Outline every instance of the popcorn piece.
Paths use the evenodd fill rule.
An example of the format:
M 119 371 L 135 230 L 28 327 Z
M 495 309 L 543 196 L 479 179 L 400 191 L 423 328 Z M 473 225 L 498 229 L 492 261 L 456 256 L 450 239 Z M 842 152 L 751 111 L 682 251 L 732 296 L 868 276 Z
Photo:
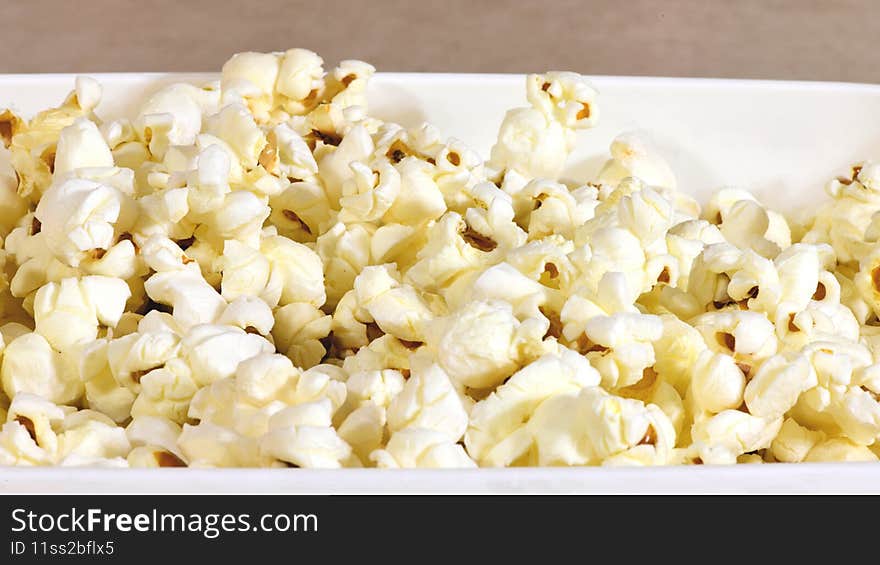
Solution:
M 531 363 L 516 373 L 505 383 L 487 397 L 474 405 L 465 439 L 466 451 L 482 466 L 509 466 L 528 453 L 532 442 L 531 435 L 525 425 L 535 410 L 543 401 L 557 394 L 576 393 L 584 387 L 599 385 L 599 375 L 584 357 L 570 350 L 562 350 L 559 355 L 549 354 Z
M 192 370 L 195 382 L 202 386 L 232 375 L 240 362 L 262 353 L 274 352 L 273 345 L 261 336 L 250 334 L 239 328 L 219 325 L 205 324 L 193 327 L 181 341 L 181 355 L 188 363 Z
M 598 122 L 599 113 L 596 101 L 598 93 L 582 75 L 570 72 L 549 72 L 544 74 L 533 74 L 528 76 L 526 84 L 527 92 L 527 97 L 532 106 L 566 127 L 576 129 L 593 128 Z
M 72 404 L 83 394 L 83 384 L 78 379 L 74 370 L 60 354 L 54 350 L 46 339 L 38 333 L 27 333 L 10 341 L 4 349 L 0 374 L 4 391 L 8 397 L 12 398 L 21 393 L 29 393 L 40 396 L 56 404 Z
M 467 454 L 462 446 L 451 442 L 446 435 L 434 431 L 417 428 L 407 428 L 393 434 L 385 449 L 374 451 L 369 457 L 381 468 L 476 468 L 476 464 Z
M 204 116 L 214 113 L 219 101 L 217 92 L 200 88 L 188 84 L 176 83 L 163 88 L 152 96 L 142 107 L 134 124 L 139 136 L 148 146 L 151 154 L 161 159 L 170 146 L 183 146 L 192 145 L 202 128 Z
M 62 432 L 59 436 L 58 443 L 58 465 L 84 465 L 107 464 L 116 465 L 113 460 L 117 458 L 124 459 L 128 454 L 131 448 L 124 429 L 118 426 L 107 416 L 93 410 L 82 410 L 66 415 L 62 425 Z
M 819 443 L 811 449 L 804 460 L 808 462 L 831 462 L 854 461 L 877 461 L 878 457 L 866 447 L 854 443 L 844 438 L 832 438 Z
M 818 384 L 816 375 L 811 365 L 805 357 L 800 355 L 793 358 L 777 355 L 763 362 L 745 389 L 744 398 L 750 413 L 760 417 L 771 418 L 783 415 L 795 405 L 800 394 Z
M 436 351 L 437 359 L 444 370 L 458 383 L 473 388 L 484 388 L 496 386 L 517 369 L 519 360 L 518 345 L 526 336 L 522 334 L 529 330 L 514 317 L 510 304 L 498 301 L 482 301 L 472 303 L 455 315 L 439 319 L 430 326 L 426 332 L 427 345 Z
M 671 169 L 649 138 L 642 132 L 635 131 L 625 133 L 616 137 L 610 147 L 612 157 L 603 167 L 598 176 L 597 183 L 615 185 L 627 177 L 636 177 L 648 185 L 659 188 L 676 189 L 676 179 Z
M 713 353 L 709 351 L 703 351 L 696 360 L 692 367 L 691 388 L 695 404 L 702 410 L 714 413 L 718 413 L 730 409 L 736 409 L 743 402 L 743 392 L 746 385 L 746 377 L 731 356 L 723 353 Z M 750 384 L 750 392 L 755 399 L 755 391 L 760 389 Z M 754 402 L 765 402 L 763 398 Z
M 257 441 L 242 436 L 229 429 L 209 423 L 201 423 L 195 426 L 185 423 L 177 443 L 190 467 L 253 467 L 268 466 L 270 461 L 260 455 Z
M 512 169 L 527 177 L 540 177 L 555 179 L 560 175 L 569 151 L 569 142 L 566 130 L 559 122 L 548 118 L 538 110 L 531 108 L 517 108 L 506 113 L 498 135 L 498 140 L 491 150 L 491 164 L 500 170 Z
M 391 400 L 387 414 L 389 430 L 393 432 L 409 428 L 427 429 L 446 435 L 450 441 L 457 442 L 462 438 L 468 426 L 468 415 L 466 406 L 456 391 L 449 377 L 438 365 L 434 364 L 423 370 L 415 371 L 402 387 L 402 391 Z
M 694 442 L 691 448 L 704 464 L 734 464 L 740 455 L 757 451 L 769 447 L 782 425 L 782 418 L 766 419 L 736 410 L 726 410 L 708 418 L 696 422 L 691 432 Z
M 396 269 L 392 264 L 372 267 L 366 267 L 355 280 L 354 285 L 355 294 L 360 305 L 368 313 L 368 317 L 377 324 L 382 331 L 404 340 L 415 342 L 424 342 L 424 326 L 432 320 L 434 316 L 429 307 L 413 287 L 401 284 Z
M 777 436 L 771 444 L 771 450 L 775 459 L 782 462 L 799 462 L 804 460 L 813 448 L 824 440 L 824 433 L 817 431 L 813 431 L 799 425 L 794 419 L 786 418 Z
M 99 254 L 110 249 L 120 233 L 130 227 L 133 222 L 134 209 L 127 196 L 117 188 L 97 182 L 83 179 L 70 179 L 49 187 L 38 205 L 35 214 L 40 223 L 44 242 L 56 257 L 67 265 L 77 267 L 90 254 Z
M 114 160 L 110 150 L 95 123 L 85 118 L 78 118 L 74 123 L 62 130 L 57 143 L 54 164 L 54 175 L 61 176 L 77 169 L 91 167 L 114 167 Z
M 216 290 L 208 284 L 197 269 L 186 268 L 182 269 L 162 272 L 152 275 L 145 283 L 145 289 L 150 298 L 157 302 L 170 305 L 176 321 L 185 327 L 214 322 L 227 306 L 226 302 Z
M 322 341 L 330 335 L 332 322 L 332 318 L 311 304 L 305 303 L 290 303 L 276 310 L 275 315 L 275 324 L 272 334 L 277 349 L 289 357 L 298 367 L 309 368 L 321 362 L 327 352 Z
M 302 405 L 291 407 L 274 414 L 269 422 L 270 430 L 261 440 L 261 452 L 276 458 L 296 467 L 317 468 L 339 468 L 353 455 L 352 448 L 343 440 L 331 426 L 329 401 L 323 403 L 324 411 L 314 414 L 304 411 Z
M 57 351 L 64 351 L 77 342 L 96 339 L 98 332 L 98 324 L 111 327 L 116 325 L 123 313 L 125 304 L 131 293 L 127 284 L 119 279 L 97 276 L 88 276 L 81 279 L 66 278 L 57 283 L 49 283 L 41 288 L 36 294 L 33 306 L 36 332 L 41 334 Z

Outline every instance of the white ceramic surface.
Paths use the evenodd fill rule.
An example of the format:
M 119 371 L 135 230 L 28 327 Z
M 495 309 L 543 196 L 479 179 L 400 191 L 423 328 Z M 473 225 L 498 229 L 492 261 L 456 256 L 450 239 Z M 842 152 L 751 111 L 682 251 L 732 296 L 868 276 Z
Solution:
M 650 132 L 677 174 L 680 189 L 701 199 L 722 186 L 737 185 L 752 191 L 767 204 L 785 212 L 812 206 L 824 197 L 822 188 L 828 179 L 847 170 L 851 162 L 880 157 L 880 85 L 627 77 L 594 77 L 594 83 L 600 91 L 601 126 L 580 134 L 565 176 L 583 182 L 602 165 L 612 138 L 623 130 L 640 129 Z M 821 492 L 826 493 L 880 492 L 880 464 L 803 464 L 637 469 L 484 469 L 471 471 L 299 470 L 133 470 L 0 468 L 0 493 L 220 492 L 363 493 L 420 492 L 669 493 Z M 506 109 L 526 104 L 524 76 L 505 75 L 377 74 L 370 86 L 371 113 L 412 126 L 426 120 L 466 142 L 486 157 Z M 204 74 L 91 74 L 104 85 L 104 99 L 97 113 L 104 119 L 131 114 L 136 104 L 165 83 L 183 80 L 202 83 L 217 77 Z M 74 75 L 0 75 L 0 103 L 28 115 L 60 102 L 73 85 Z

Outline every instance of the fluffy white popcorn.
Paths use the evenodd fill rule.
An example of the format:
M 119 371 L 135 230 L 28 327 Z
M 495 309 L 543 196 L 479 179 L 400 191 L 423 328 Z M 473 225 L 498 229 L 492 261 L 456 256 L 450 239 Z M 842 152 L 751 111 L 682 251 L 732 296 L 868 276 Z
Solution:
M 357 125 L 348 131 L 336 147 L 324 145 L 320 153 L 316 152 L 316 158 L 319 170 L 319 175 L 323 181 L 329 202 L 338 203 L 341 197 L 345 181 L 353 178 L 355 173 L 351 166 L 352 162 L 363 162 L 374 152 L 374 143 L 367 130 L 361 125 Z M 338 209 L 338 204 L 333 205 Z
M 214 322 L 228 305 L 223 298 L 212 286 L 207 283 L 198 268 L 185 268 L 155 273 L 144 284 L 145 291 L 153 301 L 172 306 L 174 319 L 185 327 Z
M 331 222 L 331 208 L 326 194 L 321 186 L 313 182 L 292 182 L 288 187 L 270 198 L 270 206 L 272 210 L 269 220 L 278 230 L 279 234 L 300 242 L 315 241 L 322 231 L 326 232 L 326 226 Z
M 435 363 L 421 370 L 415 370 L 403 386 L 401 391 L 393 398 L 388 406 L 387 416 L 389 430 L 395 432 L 408 428 L 415 428 L 431 430 L 446 435 L 452 443 L 459 441 L 466 431 L 468 424 L 468 407 L 456 391 L 448 375 Z
M 366 266 L 354 282 L 354 290 L 358 303 L 368 314 L 369 319 L 364 319 L 365 322 L 374 321 L 382 331 L 404 340 L 419 342 L 424 341 L 424 326 L 435 317 L 429 307 L 413 287 L 401 284 L 399 275 L 393 265 Z
M 316 100 L 319 90 L 323 89 L 323 60 L 316 53 L 303 49 L 290 49 L 284 53 L 278 73 L 275 89 L 290 100 L 284 107 L 287 111 L 293 114 L 299 113 L 306 109 L 306 101 Z
M 465 435 L 465 445 L 469 454 L 481 465 L 496 466 L 507 466 L 512 464 L 520 457 L 528 453 L 532 443 L 531 434 L 525 426 L 534 411 L 543 401 L 557 394 L 575 393 L 584 387 L 598 385 L 600 379 L 596 370 L 592 368 L 587 360 L 573 351 L 565 349 L 559 354 L 550 354 L 540 358 L 520 370 L 494 392 L 473 406 L 469 426 Z
M 204 116 L 214 112 L 219 101 L 218 92 L 196 87 L 188 84 L 176 83 L 168 86 L 155 93 L 141 108 L 134 125 L 140 136 L 148 146 L 152 155 L 162 158 L 169 147 L 173 145 L 182 146 L 192 145 L 202 128 Z
M 196 425 L 184 424 L 177 442 L 178 447 L 191 467 L 253 467 L 268 466 L 270 461 L 260 454 L 258 442 L 253 439 L 242 436 L 227 428 L 206 422 Z
M 410 128 L 374 117 L 368 109 L 367 83 L 376 70 L 362 61 L 344 60 L 328 72 L 311 50 L 284 51 L 239 53 L 224 65 L 219 80 L 205 85 L 170 84 L 151 94 L 134 115 L 104 122 L 94 113 L 102 94 L 97 82 L 80 76 L 66 101 L 27 120 L 6 109 L 0 116 L 0 465 L 143 467 L 192 466 L 437 468 L 540 465 L 644 465 L 876 460 L 880 447 L 880 163 L 864 161 L 826 185 L 831 200 L 794 222 L 765 207 L 745 188 L 722 188 L 702 205 L 677 186 L 676 173 L 644 131 L 620 132 L 591 179 L 559 179 L 580 132 L 599 123 L 598 93 L 583 76 L 565 71 L 529 75 L 524 83 L 528 107 L 507 111 L 488 160 L 428 123 Z
M 776 460 L 790 463 L 803 461 L 812 449 L 816 445 L 824 440 L 824 434 L 819 431 L 814 431 L 799 425 L 793 418 L 786 418 L 778 434 L 771 444 L 771 451 Z
M 539 406 L 527 425 L 534 437 L 538 465 L 579 465 L 596 464 L 604 460 L 609 464 L 666 464 L 675 444 L 675 432 L 668 418 L 654 405 L 645 406 L 641 401 L 614 396 L 597 387 L 592 386 L 582 389 L 578 395 L 573 393 L 553 396 Z
M 226 96 L 228 91 L 238 91 L 247 101 L 250 112 L 260 121 L 265 121 L 273 108 L 273 97 L 280 66 L 279 58 L 274 53 L 265 53 L 246 52 L 236 54 L 224 64 L 221 73 L 221 91 Z
M 850 441 L 845 438 L 832 438 L 821 442 L 814 446 L 809 452 L 804 460 L 808 462 L 831 462 L 854 461 L 869 461 L 876 462 L 879 458 L 868 448 Z
M 499 301 L 478 301 L 471 303 L 454 315 L 438 319 L 430 325 L 426 332 L 426 341 L 429 347 L 435 350 L 439 364 L 457 383 L 473 388 L 485 388 L 498 385 L 515 371 L 522 356 L 519 351 L 521 342 L 529 339 L 530 325 L 521 323 L 513 314 L 511 304 Z
M 183 456 L 178 446 L 178 438 L 181 432 L 181 427 L 170 420 L 152 416 L 142 416 L 131 420 L 125 430 L 127 438 L 134 449 L 145 448 L 144 454 L 152 457 L 153 461 L 141 466 L 154 466 L 163 467 L 186 466 Z M 133 464 L 131 452 L 128 457 L 129 464 Z
M 350 165 L 353 172 L 352 177 L 346 180 L 342 186 L 342 195 L 339 200 L 340 207 L 339 220 L 347 223 L 352 222 L 365 222 L 376 221 L 388 212 L 401 190 L 400 175 L 395 168 L 388 164 L 381 166 L 377 172 L 358 162 L 354 162 Z
M 275 323 L 272 333 L 274 344 L 278 351 L 288 356 L 298 367 L 309 368 L 319 363 L 327 352 L 323 340 L 331 334 L 332 318 L 311 304 L 305 303 L 291 303 L 275 310 Z
M 273 236 L 263 239 L 260 245 L 260 251 L 270 264 L 270 273 L 267 287 L 272 297 L 278 295 L 276 303 L 284 305 L 296 302 L 311 304 L 316 307 L 322 306 L 327 298 L 324 286 L 324 273 L 321 257 L 307 246 L 279 236 Z M 273 300 L 267 300 L 271 305 Z
M 66 415 L 61 427 L 62 431 L 59 435 L 57 456 L 59 465 L 93 465 L 99 462 L 111 461 L 117 458 L 125 458 L 131 450 L 131 446 L 124 429 L 118 426 L 107 416 L 93 410 L 82 410 Z
M 745 388 L 744 399 L 750 413 L 760 417 L 768 418 L 777 417 L 783 415 L 795 405 L 801 393 L 817 385 L 818 381 L 815 372 L 806 357 L 799 355 L 792 358 L 791 356 L 776 355 L 763 362 Z
M 384 216 L 385 221 L 414 225 L 418 225 L 422 222 L 439 218 L 447 209 L 443 195 L 433 177 L 433 167 L 428 163 L 417 158 L 407 157 L 402 159 L 396 167 L 400 180 L 400 189 Z
M 560 175 L 569 151 L 569 137 L 565 127 L 558 122 L 545 116 L 542 112 L 533 108 L 518 108 L 507 112 L 500 128 L 498 139 L 491 152 L 491 164 L 501 170 L 512 169 L 527 177 L 540 177 L 555 179 Z
M 0 434 L 9 444 L 4 447 L 0 447 L 0 454 L 7 450 L 6 457 L 13 457 L 16 451 L 13 446 L 17 445 L 22 455 L 29 455 L 36 462 L 49 462 L 57 457 L 58 449 L 58 431 L 68 412 L 67 407 L 58 406 L 40 396 L 24 392 L 16 395 L 10 404 L 5 421 L 9 424 L 16 423 L 3 429 Z M 29 436 L 33 445 L 30 445 L 20 433 L 19 427 L 23 428 Z
M 213 324 L 204 324 L 193 327 L 181 340 L 180 345 L 181 357 L 186 360 L 192 370 L 194 380 L 202 386 L 232 375 L 240 362 L 262 353 L 274 353 L 275 347 L 262 336 L 246 333 L 243 329 L 232 326 Z
M 85 118 L 79 118 L 72 124 L 61 131 L 57 144 L 54 165 L 54 174 L 60 176 L 77 169 L 91 167 L 110 167 L 114 165 L 113 155 L 95 123 Z
M 691 368 L 691 392 L 695 403 L 701 410 L 713 413 L 717 413 L 730 409 L 735 409 L 741 405 L 743 400 L 743 394 L 746 384 L 746 377 L 730 355 L 722 353 L 714 353 L 706 349 L 696 359 Z M 752 386 L 751 391 L 760 389 Z
M 642 132 L 635 131 L 622 134 L 616 137 L 612 143 L 610 149 L 612 158 L 604 165 L 597 178 L 597 182 L 604 184 L 616 185 L 626 177 L 637 177 L 648 185 L 660 188 L 674 189 L 676 185 L 676 180 L 673 172 L 668 164 L 659 153 L 649 137 Z
M 83 384 L 77 377 L 75 369 L 68 360 L 55 350 L 45 338 L 37 333 L 27 333 L 12 340 L 7 344 L 3 352 L 0 374 L 4 391 L 9 398 L 15 398 L 18 393 L 29 393 L 37 395 L 57 404 L 72 404 L 83 394 Z
M 287 408 L 273 415 L 270 420 L 268 433 L 262 437 L 260 444 L 261 452 L 296 467 L 317 468 L 341 468 L 353 455 L 352 448 L 341 438 L 331 424 L 331 408 L 329 399 L 315 406 L 302 404 Z
M 251 296 L 243 295 L 231 302 L 224 310 L 218 319 L 218 324 L 236 326 L 250 333 L 257 333 L 264 336 L 269 335 L 275 322 L 271 308 L 261 299 Z
M 588 341 L 604 350 L 590 357 L 593 364 L 602 376 L 603 384 L 611 388 L 625 387 L 635 384 L 643 377 L 644 371 L 655 363 L 655 356 L 652 342 L 658 340 L 662 334 L 663 324 L 659 317 L 654 316 L 628 313 L 618 313 L 610 316 L 596 316 L 589 319 L 584 326 L 584 335 Z
M 467 454 L 462 446 L 453 442 L 445 435 L 429 429 L 407 428 L 393 434 L 385 448 L 373 452 L 370 456 L 379 468 L 476 468 L 476 464 Z
M 583 76 L 572 72 L 556 72 L 528 75 L 526 83 L 527 97 L 532 106 L 545 114 L 548 118 L 552 118 L 568 128 L 581 129 L 593 127 L 598 123 L 599 113 L 596 101 L 598 93 Z
M 109 327 L 114 327 L 122 316 L 126 302 L 132 293 L 124 280 L 99 276 L 88 276 L 80 279 L 66 278 L 57 283 L 48 283 L 37 291 L 33 305 L 35 325 L 35 331 L 41 334 L 57 351 L 64 351 L 77 342 L 90 340 L 94 340 L 97 336 L 99 324 Z
M 745 310 L 732 310 L 728 311 L 710 312 L 699 316 L 690 322 L 699 330 L 708 346 L 715 351 L 731 354 L 739 361 L 746 363 L 767 358 L 775 353 L 778 347 L 773 324 L 762 314 Z
M 108 250 L 114 244 L 119 233 L 132 224 L 135 212 L 127 195 L 115 187 L 90 180 L 72 178 L 52 185 L 43 196 L 34 214 L 41 224 L 41 234 L 46 245 L 59 260 L 72 267 L 77 267 L 88 255 Z
M 726 410 L 708 418 L 695 422 L 692 431 L 693 443 L 690 449 L 706 464 L 734 464 L 740 455 L 768 448 L 782 425 L 782 418 L 766 419 L 737 410 Z

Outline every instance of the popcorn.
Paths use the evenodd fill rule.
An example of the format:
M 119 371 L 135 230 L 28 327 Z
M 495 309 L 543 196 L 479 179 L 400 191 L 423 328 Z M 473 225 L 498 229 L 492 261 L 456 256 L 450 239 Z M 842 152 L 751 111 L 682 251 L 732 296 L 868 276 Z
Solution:
M 515 319 L 510 303 L 496 301 L 480 301 L 472 303 L 458 314 L 438 319 L 430 325 L 426 332 L 427 345 L 436 351 L 437 359 L 445 371 L 458 383 L 473 388 L 484 388 L 496 386 L 515 371 L 522 356 L 519 351 L 521 342 L 529 339 L 528 332 L 531 328 Z
M 375 461 L 378 468 L 476 468 L 476 464 L 467 454 L 461 445 L 453 443 L 443 434 L 429 430 L 414 428 L 407 428 L 393 434 L 385 449 L 374 451 L 370 456 L 371 460 Z
M 375 322 L 383 332 L 391 334 L 400 339 L 415 342 L 424 342 L 424 328 L 434 317 L 429 307 L 413 287 L 401 284 L 395 266 L 383 265 L 379 266 L 365 267 L 354 281 L 354 291 L 358 302 L 367 315 L 365 322 Z
M 597 182 L 603 184 L 616 185 L 625 178 L 636 177 L 645 183 L 654 187 L 672 189 L 676 189 L 676 179 L 669 165 L 660 155 L 657 149 L 646 135 L 642 132 L 633 131 L 622 134 L 615 138 L 610 149 L 612 158 L 605 164 L 598 175 Z
M 498 140 L 491 150 L 491 164 L 500 170 L 513 169 L 526 177 L 542 177 L 555 180 L 560 174 L 569 151 L 569 137 L 564 126 L 533 108 L 517 108 L 506 113 L 498 135 Z
M 865 161 L 826 185 L 831 200 L 797 223 L 764 206 L 744 188 L 723 188 L 702 206 L 678 187 L 676 172 L 645 131 L 623 132 L 610 143 L 610 156 L 591 179 L 559 180 L 579 134 L 599 123 L 598 93 L 582 75 L 564 71 L 526 77 L 527 106 L 507 111 L 488 159 L 427 123 L 410 129 L 369 114 L 367 84 L 375 69 L 367 63 L 346 59 L 326 73 L 319 55 L 293 48 L 283 52 L 237 54 L 224 65 L 219 80 L 205 85 L 169 84 L 151 95 L 132 117 L 103 122 L 94 113 L 102 95 L 99 84 L 81 76 L 64 102 L 27 120 L 6 109 L 0 115 L 0 465 L 139 467 L 465 468 L 540 465 L 611 466 L 877 460 L 880 442 L 880 163 Z
M 291 49 L 284 53 L 278 73 L 276 88 L 278 92 L 288 98 L 285 108 L 290 114 L 299 114 L 307 109 L 309 101 L 317 101 L 318 95 L 323 88 L 323 60 L 313 52 L 303 49 Z
M 798 462 L 803 461 L 814 447 L 825 439 L 823 433 L 819 431 L 814 431 L 799 425 L 794 419 L 786 418 L 777 436 L 771 444 L 771 451 L 775 459 L 782 462 Z
M 692 451 L 706 464 L 734 464 L 740 455 L 768 448 L 782 425 L 782 418 L 766 419 L 736 410 L 726 410 L 713 416 L 696 422 L 691 432 L 693 439 Z
M 70 179 L 53 185 L 47 189 L 36 210 L 35 217 L 41 224 L 40 232 L 46 245 L 59 260 L 71 267 L 77 267 L 90 254 L 101 254 L 114 244 L 120 232 L 124 231 L 132 225 L 135 213 L 131 203 L 123 192 L 112 186 L 85 179 Z
M 432 177 L 433 167 L 425 161 L 412 157 L 408 157 L 401 160 L 396 167 L 399 177 L 400 189 L 384 216 L 385 221 L 412 225 L 418 225 L 426 221 L 438 219 L 447 209 L 443 194 Z
M 483 400 L 476 403 L 471 411 L 469 426 L 465 435 L 465 445 L 469 454 L 482 466 L 507 466 L 513 464 L 521 457 L 528 454 L 532 444 L 531 434 L 525 425 L 537 407 L 548 398 L 565 393 L 575 393 L 585 387 L 598 385 L 600 379 L 596 370 L 592 368 L 587 360 L 571 350 L 562 350 L 559 355 L 549 354 L 531 363 L 516 373 L 505 383 Z
M 701 410 L 713 413 L 718 413 L 730 409 L 735 409 L 743 403 L 743 392 L 746 385 L 746 377 L 730 355 L 705 350 L 697 358 L 692 368 L 691 385 L 691 391 L 695 403 Z M 750 384 L 750 391 L 761 390 Z M 781 377 L 779 381 L 785 381 Z
M 80 279 L 66 278 L 57 283 L 48 283 L 37 291 L 33 304 L 35 324 L 35 330 L 48 340 L 52 347 L 59 351 L 64 351 L 79 341 L 93 340 L 97 337 L 99 324 L 110 327 L 115 326 L 122 315 L 127 299 L 132 295 L 126 283 L 120 279 L 98 276 L 88 276 Z
M 260 454 L 257 442 L 250 438 L 246 438 L 229 429 L 209 423 L 200 423 L 196 425 L 184 424 L 177 443 L 179 448 L 190 467 L 251 467 L 268 466 L 269 460 Z
M 436 363 L 422 370 L 415 371 L 389 403 L 387 416 L 389 430 L 393 432 L 409 428 L 414 428 L 430 430 L 446 435 L 450 442 L 459 442 L 468 427 L 468 407 L 456 391 L 448 375 Z
M 3 146 L 10 150 L 10 159 L 19 180 L 17 194 L 36 203 L 51 182 L 55 165 L 56 148 L 61 131 L 82 116 L 93 117 L 92 111 L 101 99 L 101 87 L 95 80 L 87 77 L 77 77 L 75 84 L 75 88 L 59 107 L 44 110 L 27 122 L 8 110 L 0 111 L 0 121 Z
M 811 449 L 804 460 L 808 462 L 830 462 L 853 461 L 876 461 L 879 459 L 872 451 L 865 447 L 852 442 L 844 438 L 832 438 L 819 443 Z
M 0 371 L 4 394 L 13 399 L 20 393 L 29 393 L 40 396 L 56 404 L 72 404 L 83 394 L 83 385 L 69 361 L 56 351 L 44 337 L 38 333 L 26 333 L 10 341 L 4 349 Z
M 388 212 L 400 192 L 400 176 L 394 167 L 387 165 L 374 172 L 359 162 L 354 162 L 350 165 L 354 174 L 342 184 L 342 195 L 339 200 L 340 207 L 339 220 L 347 223 L 352 222 L 368 222 L 378 220 Z
M 203 386 L 215 381 L 232 375 L 240 362 L 262 353 L 275 352 L 272 344 L 259 335 L 249 334 L 238 327 L 212 324 L 204 324 L 193 327 L 183 338 L 180 343 L 182 358 L 187 361 L 192 370 L 195 382 Z
M 139 137 L 148 146 L 150 154 L 161 159 L 170 146 L 185 146 L 192 145 L 203 127 L 203 118 L 215 112 L 219 101 L 218 92 L 193 86 L 188 84 L 175 83 L 165 87 L 153 95 L 141 108 L 138 116 L 133 123 Z
M 117 463 L 115 459 L 124 459 L 130 451 L 131 447 L 124 430 L 109 418 L 99 412 L 88 410 L 81 410 L 67 415 L 62 424 L 62 431 L 58 439 L 58 452 L 57 456 L 59 465 L 93 465 L 97 464 L 124 465 L 121 461 Z
M 565 394 L 551 397 L 537 408 L 528 425 L 534 432 L 538 465 L 581 465 L 594 464 L 607 459 L 610 464 L 624 464 L 623 458 L 631 459 L 632 464 L 641 459 L 647 464 L 662 464 L 666 462 L 675 443 L 675 432 L 665 415 L 655 406 L 646 407 L 639 400 L 625 399 L 611 395 L 598 387 L 590 386 L 581 390 L 579 394 Z M 637 451 L 647 451 L 640 455 Z
M 298 367 L 309 368 L 321 362 L 327 352 L 322 341 L 329 336 L 333 319 L 311 304 L 305 303 L 290 303 L 276 310 L 275 314 L 275 324 L 272 334 L 275 346 L 278 350 L 288 356 Z
M 145 283 L 145 289 L 150 298 L 157 302 L 170 305 L 176 321 L 186 327 L 214 322 L 220 315 L 228 304 L 218 292 L 205 281 L 198 269 L 188 268 L 159 272 L 151 276 Z
M 758 369 L 745 388 L 744 399 L 750 413 L 760 417 L 768 418 L 780 416 L 784 414 L 794 407 L 800 394 L 818 384 L 817 376 L 805 356 L 799 355 L 793 358 L 781 355 L 777 355 L 766 360 Z
M 279 236 L 275 236 L 262 239 L 260 251 L 270 264 L 270 274 L 267 284 L 273 298 L 277 294 L 277 304 L 284 305 L 297 302 L 309 303 L 316 307 L 322 306 L 326 299 L 322 261 L 320 256 L 306 246 Z
M 528 75 L 526 83 L 527 97 L 532 106 L 567 127 L 575 129 L 581 129 L 593 127 L 598 123 L 599 114 L 596 100 L 598 93 L 584 77 L 576 73 L 570 72 L 549 72 L 542 75 L 536 74 Z
M 94 122 L 82 117 L 61 131 L 57 143 L 54 164 L 54 174 L 60 176 L 77 169 L 92 167 L 110 167 L 114 166 L 113 156 L 103 137 Z
M 352 449 L 331 426 L 329 401 L 325 401 L 315 410 L 303 411 L 303 405 L 294 406 L 281 411 L 272 416 L 269 425 L 269 431 L 261 440 L 261 452 L 285 462 L 294 467 L 319 468 L 341 468 L 353 455 Z

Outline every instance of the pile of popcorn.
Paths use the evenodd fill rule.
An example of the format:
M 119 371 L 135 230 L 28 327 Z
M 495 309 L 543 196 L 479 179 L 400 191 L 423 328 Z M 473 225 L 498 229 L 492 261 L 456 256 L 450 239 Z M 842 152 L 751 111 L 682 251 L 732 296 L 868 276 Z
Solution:
M 412 129 L 375 119 L 366 112 L 365 91 L 374 67 L 346 60 L 328 73 L 316 53 L 294 48 L 284 53 L 241 53 L 225 63 L 220 80 L 203 86 L 173 83 L 151 96 L 133 119 L 103 121 L 94 113 L 102 93 L 96 81 L 82 77 L 64 103 L 26 120 L 7 110 L 0 117 L 0 423 L 0 465 L 384 468 L 700 464 L 878 460 L 880 441 L 880 163 L 863 163 L 827 185 L 831 198 L 808 224 L 794 224 L 741 189 L 722 189 L 703 207 L 679 191 L 671 169 L 643 134 L 626 132 L 611 143 L 611 156 L 597 177 L 581 185 L 559 178 L 578 131 L 598 122 L 597 93 L 581 75 L 562 71 L 527 76 L 527 106 L 508 111 L 488 161 L 428 124 Z

